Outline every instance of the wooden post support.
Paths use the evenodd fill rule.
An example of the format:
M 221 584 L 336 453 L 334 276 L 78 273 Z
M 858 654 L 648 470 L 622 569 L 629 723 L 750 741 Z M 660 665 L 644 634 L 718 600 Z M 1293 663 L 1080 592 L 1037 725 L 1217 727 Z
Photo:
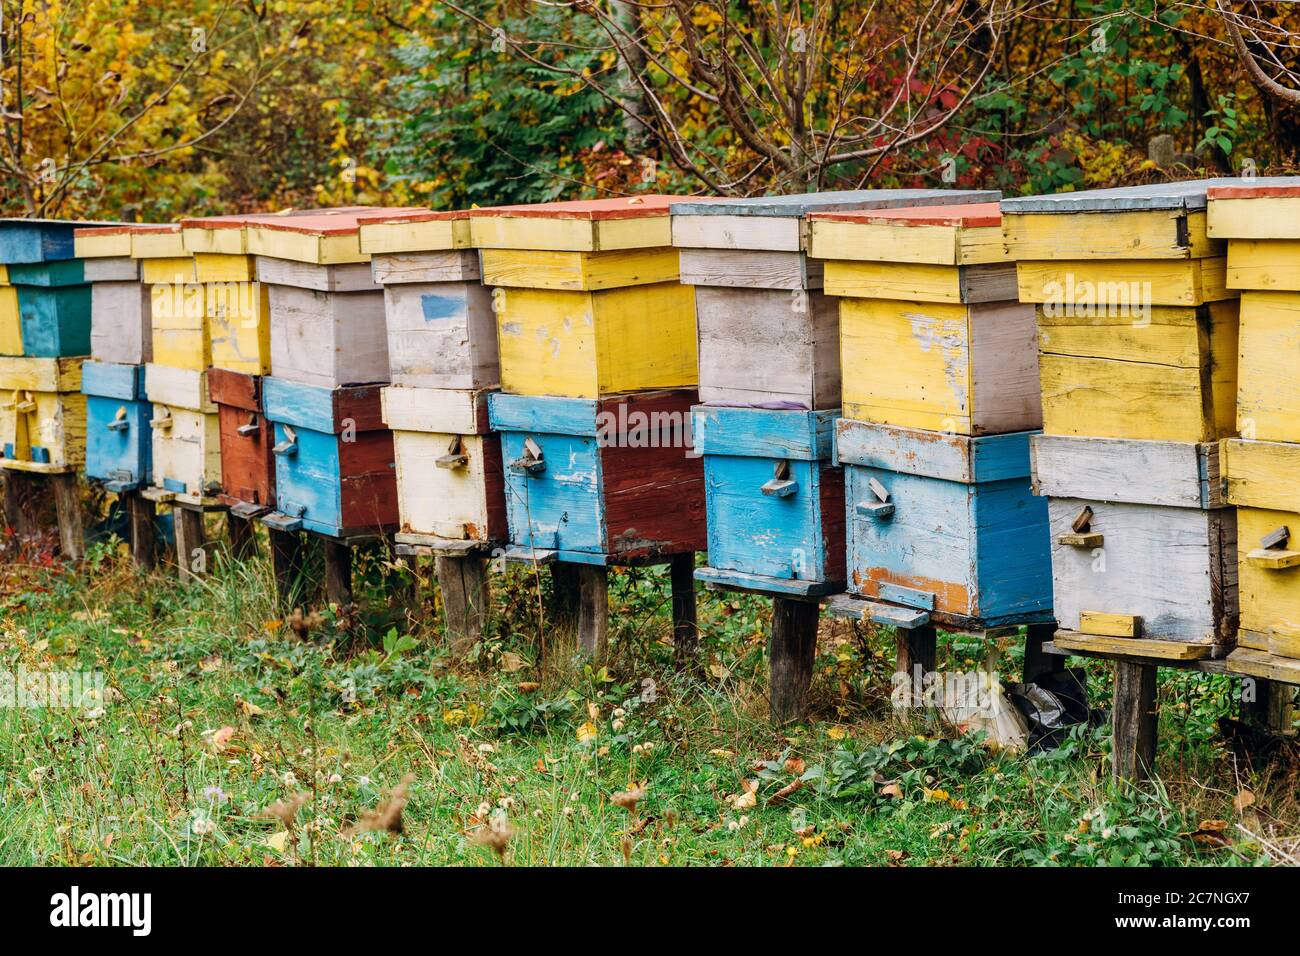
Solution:
M 267 526 L 271 563 L 278 599 L 282 611 L 289 611 L 301 603 L 306 585 L 304 578 L 305 559 L 303 533 L 295 531 L 285 531 Z
M 697 665 L 699 640 L 694 572 L 695 557 L 693 553 L 673 555 L 670 565 L 674 651 L 675 663 L 678 668 L 691 668 Z
M 439 556 L 435 558 L 437 575 L 446 619 L 446 634 L 454 656 L 460 657 L 467 653 L 482 636 L 486 625 L 490 598 L 486 559 L 477 555 L 468 555 L 460 557 Z
M 580 603 L 578 565 L 570 563 L 557 561 L 550 564 L 551 587 L 551 606 L 547 608 L 549 624 L 561 626 L 575 622 L 578 616 Z
M 909 679 L 915 678 L 918 666 L 922 678 L 936 669 L 937 651 L 937 632 L 935 626 L 927 624 L 917 628 L 896 628 L 896 672 L 908 675 Z
M 351 546 L 344 542 L 327 536 L 324 541 L 325 580 L 327 601 L 341 605 L 351 605 L 354 601 L 352 585 L 352 553 Z
M 1276 733 L 1286 733 L 1292 730 L 1294 719 L 1294 704 L 1296 689 L 1293 685 L 1259 678 L 1251 678 L 1254 682 L 1254 700 L 1242 699 L 1241 716 L 1243 721 Z
M 230 555 L 237 560 L 243 561 L 255 556 L 257 552 L 257 544 L 254 525 L 252 519 L 239 517 L 231 511 L 227 511 L 225 516 Z
M 154 567 L 156 556 L 156 503 L 144 497 L 137 492 L 129 492 L 124 495 L 129 516 L 131 541 L 131 551 L 133 562 L 137 568 L 146 571 Z
M 204 513 L 200 508 L 188 507 L 177 504 L 173 507 L 174 529 L 176 544 L 176 558 L 180 580 L 185 583 L 205 575 L 208 570 L 204 522 Z
M 1128 661 L 1115 661 L 1112 762 L 1114 778 L 1118 781 L 1141 781 L 1147 779 L 1154 770 L 1157 741 L 1158 720 L 1156 710 L 1157 669 L 1156 665 Z
M 70 560 L 79 561 L 85 557 L 85 544 L 81 504 L 76 473 L 71 472 L 49 474 L 48 479 L 53 487 L 60 539 L 61 552 Z
M 27 511 L 26 491 L 27 487 L 26 475 L 17 471 L 5 471 L 4 476 L 4 522 L 15 535 L 26 535 Z
M 579 596 L 577 628 L 578 650 L 595 661 L 603 660 L 607 651 L 609 610 L 608 603 L 608 570 L 605 565 L 576 565 Z
M 770 668 L 769 691 L 769 712 L 771 721 L 778 726 L 802 720 L 807 714 L 812 676 L 815 661 L 820 608 L 818 603 L 774 596 L 772 629 L 769 647 Z
M 1045 654 L 1042 649 L 1043 644 L 1052 640 L 1056 626 L 1054 622 L 1029 624 L 1026 628 L 1023 673 L 1023 683 L 1035 683 L 1040 677 L 1050 674 L 1059 673 L 1066 669 L 1067 659 L 1060 655 Z

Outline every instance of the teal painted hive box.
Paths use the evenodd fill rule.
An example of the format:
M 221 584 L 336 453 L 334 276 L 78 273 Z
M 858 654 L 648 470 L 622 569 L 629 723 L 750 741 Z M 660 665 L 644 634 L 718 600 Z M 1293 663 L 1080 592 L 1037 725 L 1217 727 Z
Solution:
M 7 266 L 8 278 L 16 293 L 22 355 L 38 357 L 70 357 L 90 354 L 91 285 L 85 281 L 82 260 L 63 260 L 53 262 L 11 265 Z
M 839 419 L 836 428 L 836 460 L 845 466 L 845 494 L 848 529 L 848 590 L 857 595 L 930 612 L 933 619 L 948 626 L 973 629 L 1052 620 L 1052 589 L 1048 510 L 1045 500 L 1031 493 L 1029 432 L 976 437 Z
M 706 548 L 702 462 L 690 444 L 690 414 L 698 394 L 693 388 L 620 394 L 598 399 L 548 397 L 495 393 L 489 396 L 489 423 L 501 435 L 510 552 L 519 557 L 600 565 L 654 561 Z
M 87 404 L 86 472 L 88 478 L 101 481 L 109 491 L 118 493 L 148 486 L 151 481 L 151 433 L 152 405 L 145 396 L 144 366 L 86 361 L 82 367 L 82 388 Z
M 815 411 L 699 406 L 693 410 L 695 444 L 704 461 L 708 538 L 708 566 L 696 570 L 696 578 L 702 582 L 790 596 L 813 596 L 841 592 L 845 585 L 845 522 L 843 469 L 833 463 L 833 427 L 840 410 Z

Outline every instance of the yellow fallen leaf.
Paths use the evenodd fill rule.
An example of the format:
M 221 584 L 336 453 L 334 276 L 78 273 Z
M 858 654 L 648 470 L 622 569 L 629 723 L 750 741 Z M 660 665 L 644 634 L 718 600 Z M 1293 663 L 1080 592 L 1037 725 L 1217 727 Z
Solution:
M 576 735 L 578 742 L 582 743 L 594 739 L 598 733 L 598 728 L 592 721 L 586 721 L 577 728 Z
M 282 620 L 278 619 L 269 619 L 262 622 L 262 627 L 265 632 L 269 634 L 274 634 L 278 632 L 282 625 Z
M 724 748 L 716 748 L 709 751 L 709 755 L 721 759 L 729 759 L 734 757 L 734 753 L 731 751 Z
M 709 673 L 715 678 L 719 680 L 725 679 L 730 675 L 730 671 L 724 666 L 717 663 L 712 663 L 708 669 Z
M 502 670 L 512 673 L 520 670 L 528 666 L 526 661 L 516 652 L 502 652 Z
M 837 726 L 833 726 L 826 731 L 828 737 L 834 740 L 840 740 L 845 738 L 847 734 L 845 729 Z
M 1240 790 L 1234 799 L 1234 806 L 1238 814 L 1241 813 L 1255 803 L 1255 796 L 1253 792 L 1246 789 Z
M 289 835 L 288 831 L 281 831 L 267 838 L 266 845 L 271 849 L 281 853 L 285 852 L 287 841 Z

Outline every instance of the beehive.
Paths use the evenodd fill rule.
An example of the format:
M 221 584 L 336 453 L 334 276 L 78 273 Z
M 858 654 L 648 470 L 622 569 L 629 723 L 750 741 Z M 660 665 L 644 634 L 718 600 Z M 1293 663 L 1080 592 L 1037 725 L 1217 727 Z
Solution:
M 55 356 L 88 353 L 89 301 L 85 303 L 79 328 L 71 308 L 59 309 L 74 293 L 51 293 L 49 288 L 27 283 L 21 280 L 39 274 L 42 266 L 74 260 L 73 234 L 77 224 L 50 220 L 0 219 L 0 323 L 0 355 L 16 356 L 39 353 L 25 351 L 23 329 L 25 321 L 34 325 L 32 347 Z M 60 340 L 66 336 L 70 348 L 73 340 L 84 341 L 85 345 L 80 352 L 60 350 Z M 24 275 L 24 267 L 36 267 L 28 275 Z M 75 283 L 64 288 L 76 289 Z
M 848 530 L 848 589 L 857 595 L 930 612 L 933 619 L 950 626 L 972 630 L 1051 619 L 1052 599 L 1046 503 L 1031 494 L 1028 432 L 976 437 L 841 419 L 836 422 L 835 461 L 846 466 L 845 495 Z
M 1212 238 L 1227 241 L 1227 284 L 1241 293 L 1237 417 L 1241 439 L 1223 443 L 1227 501 L 1237 507 L 1240 613 L 1239 648 L 1229 658 L 1229 670 L 1249 675 L 1300 683 L 1300 578 L 1295 570 L 1300 562 L 1300 499 L 1294 492 L 1300 449 L 1300 427 L 1295 424 L 1300 403 L 1300 375 L 1291 359 L 1297 344 L 1297 268 L 1300 264 L 1300 223 L 1293 219 L 1300 202 L 1300 178 L 1285 180 L 1235 182 L 1210 189 L 1207 231 Z
M 174 495 L 185 504 L 205 504 L 219 492 L 221 479 L 219 424 L 216 406 L 210 400 L 205 371 L 153 363 L 145 367 L 145 393 L 152 406 L 151 431 L 152 487 Z
M 282 217 L 260 217 L 246 220 L 247 250 L 257 256 L 257 279 L 266 287 L 270 316 L 270 352 L 272 373 L 282 380 L 330 388 L 389 381 L 383 294 L 369 270 L 369 255 L 360 251 L 359 218 L 363 213 L 376 215 L 406 211 L 357 208 L 322 210 Z
M 1222 655 L 1232 641 L 1237 622 L 1236 517 L 1221 495 L 1219 444 L 1040 435 L 1033 440 L 1035 491 L 1049 498 L 1053 578 L 1056 610 L 1063 646 L 1108 646 L 1121 635 L 1128 649 L 1143 656 L 1188 659 Z
M 488 427 L 488 393 L 499 383 L 495 318 L 489 292 L 481 286 L 478 253 L 471 249 L 468 213 L 422 210 L 361 219 L 360 248 L 370 255 L 374 280 L 383 285 L 391 385 L 382 390 L 383 420 L 393 432 L 400 519 L 399 543 L 429 546 L 506 541 L 507 535 L 500 439 Z
M 811 254 L 824 261 L 825 294 L 838 297 L 844 417 L 861 421 L 969 435 L 987 435 L 1036 429 L 1041 425 L 1034 307 L 1016 302 L 1015 267 L 1004 250 L 997 202 L 953 206 L 824 213 L 810 217 Z
M 1225 285 L 1225 242 L 1207 235 L 1206 191 L 1222 179 L 1007 199 L 1002 204 L 1005 240 L 1017 263 L 1021 299 L 1039 305 L 1040 351 L 1044 431 L 1051 434 L 1188 442 L 1211 441 L 1233 433 L 1237 369 L 1238 295 Z
M 877 190 L 832 192 L 721 201 L 678 201 L 672 205 L 673 244 L 680 249 L 682 282 L 694 287 L 698 330 L 700 395 L 703 402 L 816 410 L 840 407 L 839 317 L 835 300 L 823 294 L 823 264 L 808 257 L 808 215 L 814 212 L 908 206 L 946 198 L 953 202 L 997 200 L 997 193 L 932 190 Z
M 209 396 L 217 408 L 221 466 L 221 491 L 218 496 L 222 502 L 246 514 L 275 507 L 275 467 L 271 429 L 262 411 L 262 377 L 214 367 L 207 372 Z
M 694 452 L 703 456 L 706 494 L 709 565 L 696 571 L 699 581 L 779 594 L 809 596 L 840 592 L 845 586 L 844 471 L 832 463 L 833 426 L 839 410 L 810 411 L 727 408 L 701 405 L 694 408 Z
M 491 288 L 497 323 L 501 387 L 509 393 L 592 399 L 632 391 L 693 386 L 697 380 L 694 299 L 691 289 L 678 283 L 678 256 L 671 243 L 667 196 L 644 195 L 628 198 L 552 203 L 470 210 L 471 242 L 482 251 L 482 282 Z
M 82 358 L 68 358 L 0 356 L 0 454 L 4 468 L 42 472 L 55 472 L 82 468 L 85 458 L 86 402 L 80 391 Z
M 82 390 L 86 397 L 86 450 L 85 463 L 87 477 L 103 482 L 110 491 L 121 492 L 149 486 L 151 482 L 152 407 L 145 394 L 143 365 L 87 361 L 82 365 Z
M 276 511 L 264 519 L 281 530 L 303 529 L 340 538 L 379 533 L 394 529 L 398 522 L 397 498 L 392 433 L 383 425 L 380 386 L 326 388 L 269 376 L 263 379 L 263 410 L 274 431 Z
M 382 393 L 383 421 L 393 431 L 401 531 L 397 539 L 406 543 L 427 544 L 431 538 L 490 543 L 507 539 L 501 438 L 488 428 L 488 391 L 387 386 Z
M 468 247 L 470 236 L 468 213 L 423 211 L 361 219 L 360 242 L 363 253 L 372 253 L 371 268 L 374 281 L 383 286 L 390 380 L 394 386 L 430 389 L 489 389 L 499 385 L 497 333 L 491 293 L 480 284 L 479 253 Z
M 706 548 L 703 466 L 690 446 L 690 413 L 698 394 L 691 388 L 589 398 L 523 396 L 497 392 L 489 397 L 490 425 L 500 434 L 505 473 L 507 517 L 511 544 L 517 551 L 538 559 L 549 557 L 568 562 L 603 565 L 656 559 Z
M 142 281 L 142 260 L 131 257 L 133 227 L 124 225 L 105 228 L 78 228 L 74 235 L 74 249 L 84 265 L 84 277 L 91 285 L 90 355 L 97 362 L 138 367 L 152 360 L 150 290 Z

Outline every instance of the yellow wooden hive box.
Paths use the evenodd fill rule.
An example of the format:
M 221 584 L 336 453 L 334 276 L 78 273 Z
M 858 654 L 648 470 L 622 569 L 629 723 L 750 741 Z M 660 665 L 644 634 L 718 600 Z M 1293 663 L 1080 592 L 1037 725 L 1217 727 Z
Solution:
M 483 283 L 494 287 L 493 302 L 497 320 L 502 390 L 518 394 L 589 398 L 631 391 L 692 386 L 698 382 L 694 290 L 679 283 L 678 254 L 671 246 L 668 204 L 676 197 L 649 195 L 638 197 L 470 210 L 471 243 L 482 249 Z
M 816 213 L 809 217 L 811 256 L 823 260 L 824 292 L 839 297 L 843 417 L 867 422 L 969 435 L 987 435 L 1036 429 L 1042 424 L 1034 307 L 1016 301 L 1015 270 L 1004 249 L 997 202 L 873 211 Z
M 1237 507 L 1238 570 L 1241 614 L 1240 646 L 1286 657 L 1300 657 L 1300 484 L 1295 480 L 1300 471 L 1300 444 L 1232 439 L 1223 443 L 1223 467 L 1227 480 L 1227 501 Z
M 85 458 L 86 400 L 80 390 L 82 358 L 0 357 L 0 455 L 0 464 L 9 469 L 39 472 L 59 472 L 83 467 Z
M 1020 300 L 1037 303 L 1044 432 L 1051 434 L 1203 443 L 1236 433 L 1238 300 L 1226 280 L 1226 242 L 1208 235 L 1207 192 L 1221 179 L 1007 199 L 1002 202 L 1004 242 L 1017 263 Z
M 1236 427 L 1243 438 L 1274 442 L 1300 442 L 1300 371 L 1294 358 L 1300 345 L 1300 214 L 1300 177 L 1283 184 L 1275 180 L 1216 187 L 1209 191 L 1209 235 L 1228 242 L 1227 283 L 1241 294 L 1240 333 Z

